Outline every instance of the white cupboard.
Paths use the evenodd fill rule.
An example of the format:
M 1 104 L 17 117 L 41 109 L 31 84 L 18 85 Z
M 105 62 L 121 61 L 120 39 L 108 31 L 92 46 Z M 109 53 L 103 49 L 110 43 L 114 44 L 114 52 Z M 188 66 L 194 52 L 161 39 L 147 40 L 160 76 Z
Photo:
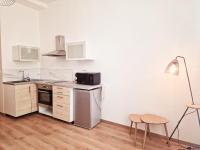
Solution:
M 86 42 L 82 41 L 84 42 L 75 42 L 69 43 L 67 44 L 66 55 L 66 60 L 70 61 L 71 60 L 94 60 L 88 57 L 88 51 L 86 51 Z
M 13 46 L 12 52 L 13 60 L 14 61 L 38 61 L 39 59 L 39 48 L 35 47 L 30 47 L 18 45 L 17 46 Z

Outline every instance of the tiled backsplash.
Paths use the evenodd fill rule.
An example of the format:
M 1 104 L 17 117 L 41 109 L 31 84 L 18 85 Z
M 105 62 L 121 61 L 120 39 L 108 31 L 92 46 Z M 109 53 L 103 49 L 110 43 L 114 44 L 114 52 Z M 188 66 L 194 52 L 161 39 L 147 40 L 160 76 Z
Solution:
M 72 69 L 55 69 L 45 68 L 41 68 L 40 71 L 40 78 L 43 79 L 57 80 L 68 81 L 73 81 L 74 79 L 74 74 Z
M 31 69 L 26 69 L 22 68 L 24 69 L 4 69 L 3 72 L 3 80 L 4 82 L 7 81 L 21 80 L 22 78 L 22 72 L 20 71 L 24 71 L 25 75 L 25 77 L 30 76 L 28 77 L 36 79 L 40 78 L 40 70 L 39 68 Z
M 25 73 L 25 77 L 30 77 L 32 79 L 41 79 L 56 80 L 69 81 L 73 81 L 74 79 L 74 74 L 72 69 L 60 69 L 42 68 L 35 68 L 31 69 L 4 69 L 3 72 L 3 80 L 4 82 L 7 81 L 21 80 L 22 78 L 22 72 L 20 71 L 24 71 Z

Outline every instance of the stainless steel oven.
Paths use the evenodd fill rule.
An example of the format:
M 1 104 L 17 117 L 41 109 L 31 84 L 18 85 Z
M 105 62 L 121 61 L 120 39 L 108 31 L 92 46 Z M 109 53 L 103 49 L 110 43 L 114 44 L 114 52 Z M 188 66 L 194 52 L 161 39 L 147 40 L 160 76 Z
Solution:
M 52 86 L 50 85 L 43 84 L 39 84 L 38 87 L 38 100 L 40 104 L 43 104 L 52 106 Z
M 38 89 L 38 98 L 39 108 L 39 112 L 46 115 L 52 116 L 52 98 L 53 100 L 52 95 L 52 85 L 44 84 L 39 84 L 37 85 Z

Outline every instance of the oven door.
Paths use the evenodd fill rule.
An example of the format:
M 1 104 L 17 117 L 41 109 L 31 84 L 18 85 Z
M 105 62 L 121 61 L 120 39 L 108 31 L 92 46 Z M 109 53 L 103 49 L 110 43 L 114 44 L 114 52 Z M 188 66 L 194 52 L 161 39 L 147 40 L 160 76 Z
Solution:
M 38 100 L 40 104 L 43 104 L 52 106 L 52 91 L 44 90 L 38 90 Z

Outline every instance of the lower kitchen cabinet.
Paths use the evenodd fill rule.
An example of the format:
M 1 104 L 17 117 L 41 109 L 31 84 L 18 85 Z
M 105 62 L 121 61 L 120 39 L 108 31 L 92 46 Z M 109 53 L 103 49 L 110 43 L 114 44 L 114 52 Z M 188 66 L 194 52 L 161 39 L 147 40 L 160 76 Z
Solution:
M 58 86 L 53 86 L 53 117 L 64 121 L 71 122 L 73 121 L 73 89 L 71 88 L 62 87 Z
M 37 97 L 37 89 L 35 84 L 30 84 L 26 83 L 28 84 L 16 85 L 14 85 L 4 84 L 4 108 L 5 114 L 12 115 L 10 116 L 18 117 L 29 113 L 34 112 L 38 110 Z

